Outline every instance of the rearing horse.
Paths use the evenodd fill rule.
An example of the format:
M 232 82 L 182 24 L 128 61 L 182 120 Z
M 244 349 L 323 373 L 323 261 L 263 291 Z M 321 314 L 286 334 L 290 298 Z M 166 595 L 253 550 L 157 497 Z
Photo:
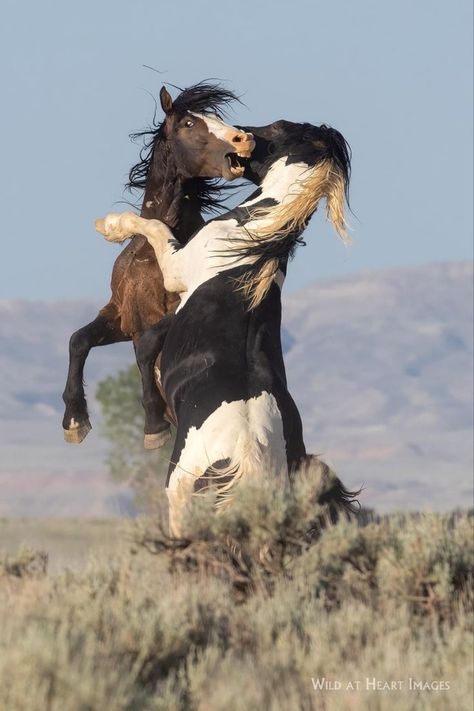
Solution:
M 141 134 L 147 138 L 140 162 L 130 170 L 128 187 L 145 190 L 140 214 L 145 218 L 158 218 L 173 231 L 174 238 L 181 244 L 185 244 L 191 235 L 205 223 L 201 211 L 214 211 L 219 205 L 220 188 L 212 178 L 223 178 L 229 182 L 244 173 L 240 158 L 249 156 L 254 144 L 251 134 L 223 123 L 221 112 L 237 96 L 217 85 L 200 83 L 182 91 L 174 101 L 163 86 L 159 98 L 166 117 L 161 124 Z M 63 421 L 64 437 L 67 442 L 79 444 L 91 430 L 83 384 L 83 370 L 90 348 L 131 340 L 136 345 L 141 333 L 175 309 L 179 300 L 176 294 L 164 289 L 162 275 L 152 248 L 143 235 L 136 234 L 115 261 L 111 282 L 111 299 L 94 320 L 71 335 L 69 347 L 69 370 L 63 397 L 66 406 Z M 154 399 L 145 430 L 145 448 L 160 447 L 169 437 L 169 423 L 164 419 L 165 405 L 159 393 Z
M 299 414 L 287 387 L 281 352 L 281 289 L 288 261 L 321 198 L 326 198 L 328 216 L 342 237 L 345 233 L 344 210 L 350 174 L 350 151 L 342 135 L 332 128 L 280 121 L 265 127 L 251 129 L 257 145 L 246 165 L 245 175 L 261 187 L 240 206 L 203 226 L 184 248 L 174 239 L 169 229 L 160 220 L 146 220 L 132 213 L 112 214 L 96 222 L 97 229 L 111 241 L 121 241 L 138 230 L 149 239 L 162 270 L 166 289 L 180 294 L 181 302 L 175 315 L 163 321 L 156 332 L 161 350 L 161 379 L 166 398 L 177 422 L 177 435 L 168 474 L 167 491 L 170 507 L 170 533 L 181 536 L 183 514 L 193 494 L 213 479 L 224 501 L 238 480 L 273 476 L 284 486 L 289 476 L 306 458 Z

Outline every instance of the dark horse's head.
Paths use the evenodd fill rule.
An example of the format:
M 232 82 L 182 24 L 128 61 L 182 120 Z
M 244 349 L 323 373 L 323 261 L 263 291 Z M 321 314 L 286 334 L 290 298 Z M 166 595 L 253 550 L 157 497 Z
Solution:
M 140 155 L 140 160 L 130 171 L 127 187 L 145 190 L 150 198 L 182 189 L 183 182 L 195 179 L 200 189 L 203 200 L 202 209 L 212 209 L 214 199 L 218 202 L 211 179 L 220 178 L 230 181 L 242 176 L 244 171 L 241 160 L 249 157 L 255 145 L 252 135 L 248 132 L 224 123 L 223 114 L 227 106 L 237 98 L 234 93 L 218 85 L 201 82 L 184 90 L 173 100 L 165 86 L 160 90 L 160 101 L 165 117 L 162 122 L 132 136 L 144 139 L 144 146 Z
M 201 83 L 186 89 L 173 101 L 165 87 L 161 88 L 160 97 L 161 105 L 166 116 L 162 125 L 164 137 L 174 154 L 179 171 L 186 177 L 221 177 L 227 180 L 232 180 L 243 175 L 244 169 L 240 164 L 239 158 L 249 158 L 255 145 L 252 134 L 224 123 L 221 111 L 229 102 L 237 98 L 233 93 L 218 86 Z
M 244 173 L 242 161 L 248 158 L 255 145 L 251 133 L 224 123 L 222 116 L 229 104 L 238 98 L 234 93 L 218 85 L 202 82 L 183 90 L 173 101 L 165 86 L 160 91 L 160 102 L 166 118 L 160 123 L 154 122 L 150 129 L 134 134 L 131 138 L 141 138 L 144 142 L 139 161 L 130 171 L 127 187 L 144 191 L 142 211 L 143 216 L 161 219 L 170 227 L 177 230 L 175 237 L 184 242 L 198 226 L 201 212 L 218 210 L 222 201 L 222 186 L 215 179 L 222 178 L 230 182 Z M 183 223 L 188 224 L 181 235 Z

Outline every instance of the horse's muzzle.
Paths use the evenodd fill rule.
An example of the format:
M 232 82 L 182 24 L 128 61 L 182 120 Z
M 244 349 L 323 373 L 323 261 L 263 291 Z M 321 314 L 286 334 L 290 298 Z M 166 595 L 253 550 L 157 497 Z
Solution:
M 241 131 L 235 131 L 233 136 L 230 137 L 230 142 L 233 146 L 235 151 L 239 157 L 249 158 L 252 152 L 255 147 L 255 141 L 252 133 Z

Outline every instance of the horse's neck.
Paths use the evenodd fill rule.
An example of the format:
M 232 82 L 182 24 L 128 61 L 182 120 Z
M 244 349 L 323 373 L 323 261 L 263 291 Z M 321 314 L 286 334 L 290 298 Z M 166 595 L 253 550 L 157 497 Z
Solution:
M 165 223 L 173 232 L 174 236 L 180 243 L 185 244 L 193 233 L 201 227 L 204 221 L 201 214 L 201 207 L 200 202 L 194 192 L 186 190 L 186 181 L 177 175 L 173 182 L 169 182 L 162 178 L 150 179 L 147 184 L 140 214 L 147 219 L 158 219 Z
M 274 162 L 261 182 L 260 190 L 234 210 L 229 212 L 227 220 L 216 221 L 211 227 L 215 232 L 215 238 L 219 243 L 213 268 L 216 272 L 231 269 L 238 266 L 249 265 L 244 282 L 244 289 L 248 289 L 247 295 L 252 297 L 252 308 L 256 307 L 265 297 L 271 283 L 275 281 L 281 289 L 285 277 L 287 260 L 299 237 L 302 230 L 302 226 L 292 227 L 294 219 L 299 216 L 297 210 L 305 190 L 304 186 L 310 172 L 307 164 L 303 162 L 287 163 L 287 157 L 282 157 Z M 206 244 L 207 250 L 211 250 L 208 240 Z M 219 250 L 222 256 L 218 261 Z
M 187 243 L 192 235 L 198 231 L 202 227 L 205 222 L 201 212 L 201 202 L 197 196 L 193 191 L 189 191 L 185 189 L 181 199 L 178 214 L 178 221 L 173 229 L 173 233 L 176 239 L 183 245 Z
M 292 198 L 298 193 L 299 185 L 308 173 L 308 165 L 302 162 L 292 163 L 287 166 L 287 157 L 282 157 L 273 164 L 268 171 L 260 186 L 261 189 L 255 197 L 251 197 L 239 206 L 246 208 L 255 205 L 263 200 L 272 200 L 279 204 L 291 202 Z M 257 221 L 253 219 L 252 224 Z
M 182 181 L 177 177 L 172 181 L 167 180 L 165 176 L 157 175 L 159 176 L 151 175 L 147 179 L 141 210 L 141 216 L 147 219 L 158 219 L 164 222 L 173 230 L 174 224 L 170 224 L 174 221 L 173 207 L 182 190 Z

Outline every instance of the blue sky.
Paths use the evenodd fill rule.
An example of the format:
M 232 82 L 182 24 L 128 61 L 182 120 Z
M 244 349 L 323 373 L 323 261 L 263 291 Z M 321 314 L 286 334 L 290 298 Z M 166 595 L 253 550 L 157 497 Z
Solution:
M 261 1 L 176 3 L 164 1 L 84 0 L 80 3 L 4 0 L 0 46 L 2 95 L 1 128 L 3 247 L 0 269 L 0 298 L 46 299 L 88 297 L 108 298 L 111 266 L 120 248 L 106 243 L 93 231 L 94 218 L 118 207 L 128 169 L 136 161 L 138 150 L 128 139 L 128 133 L 148 125 L 154 107 L 149 92 L 157 96 L 163 80 L 183 86 L 215 76 L 242 95 L 246 106 L 237 106 L 232 122 L 259 125 L 281 118 L 331 124 L 342 132 L 353 148 L 352 210 L 353 247 L 345 248 L 318 213 L 306 234 L 307 246 L 300 249 L 290 269 L 287 289 L 295 289 L 317 279 L 340 276 L 365 269 L 472 258 L 472 13 L 470 1 L 404 0 Z M 142 67 L 145 63 L 164 72 L 160 75 Z

